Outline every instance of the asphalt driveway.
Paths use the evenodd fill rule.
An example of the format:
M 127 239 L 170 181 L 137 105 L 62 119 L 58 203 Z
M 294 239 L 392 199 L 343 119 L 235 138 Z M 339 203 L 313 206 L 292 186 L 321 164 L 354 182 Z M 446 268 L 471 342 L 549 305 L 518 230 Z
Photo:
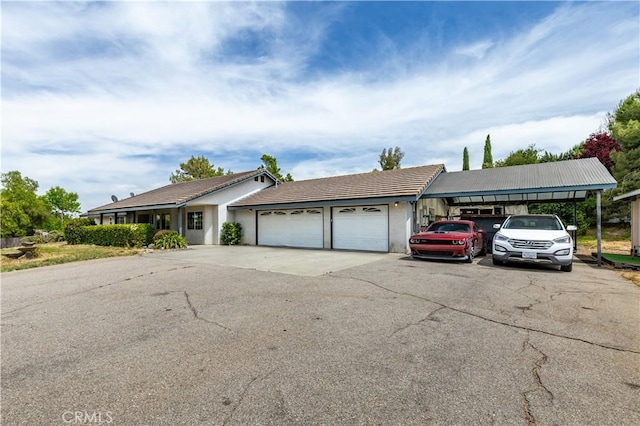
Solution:
M 494 267 L 489 256 L 467 264 L 412 261 L 403 256 L 362 253 L 354 265 L 340 265 L 337 257 L 351 253 L 319 252 L 314 272 L 294 271 L 269 272 L 256 267 L 226 265 L 215 255 L 196 250 L 93 261 L 2 274 L 1 369 L 2 424 L 348 424 L 640 424 L 640 289 L 613 272 L 577 262 L 571 274 L 543 268 Z M 298 256 L 312 256 L 311 250 L 264 249 L 252 247 L 231 257 L 259 258 L 260 254 L 305 265 Z

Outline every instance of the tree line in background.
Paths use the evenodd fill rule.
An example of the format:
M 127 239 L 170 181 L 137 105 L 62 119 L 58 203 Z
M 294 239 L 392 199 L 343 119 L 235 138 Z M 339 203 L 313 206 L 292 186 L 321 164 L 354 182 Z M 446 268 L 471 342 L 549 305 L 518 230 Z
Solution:
M 77 193 L 69 192 L 58 186 L 52 187 L 42 196 L 37 196 L 38 182 L 27 177 L 23 177 L 19 171 L 10 171 L 1 175 L 2 188 L 0 192 L 0 237 L 5 238 L 32 235 L 36 229 L 45 229 L 50 231 L 63 229 L 64 222 L 80 212 L 80 206 Z
M 492 161 L 490 134 L 486 137 L 482 168 L 502 167 L 596 157 L 609 170 L 618 182 L 617 188 L 604 191 L 602 201 L 603 221 L 629 218 L 629 204 L 625 202 L 613 202 L 613 196 L 640 189 L 640 88 L 619 103 L 613 112 L 608 114 L 606 125 L 598 131 L 588 136 L 586 140 L 576 145 L 566 152 L 555 154 L 540 149 L 534 144 L 512 152 L 503 160 Z M 532 213 L 556 213 L 567 223 L 573 223 L 573 203 L 548 203 L 529 206 Z M 583 202 L 577 205 L 577 224 L 582 230 L 595 225 L 595 196 L 591 195 Z M 469 170 L 469 154 L 466 146 L 463 151 L 463 170 Z
M 180 163 L 180 168 L 170 175 L 170 183 L 176 183 L 208 178 L 213 177 L 234 174 L 231 170 L 224 171 L 222 167 L 216 168 L 205 156 L 192 157 L 184 163 Z M 258 168 L 269 172 L 281 182 L 292 182 L 293 178 L 289 172 L 284 177 L 281 173 L 281 169 L 278 166 L 276 158 L 264 153 L 261 157 L 262 164 Z

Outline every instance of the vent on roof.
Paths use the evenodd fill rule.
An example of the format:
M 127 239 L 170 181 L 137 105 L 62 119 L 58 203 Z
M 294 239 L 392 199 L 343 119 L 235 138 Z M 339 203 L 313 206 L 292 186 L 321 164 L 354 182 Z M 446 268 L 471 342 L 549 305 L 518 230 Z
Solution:
M 130 196 L 133 197 L 135 196 L 134 192 L 130 192 Z
M 117 202 L 118 201 L 118 197 L 117 199 L 116 195 L 112 195 L 111 198 L 111 199 L 113 202 Z

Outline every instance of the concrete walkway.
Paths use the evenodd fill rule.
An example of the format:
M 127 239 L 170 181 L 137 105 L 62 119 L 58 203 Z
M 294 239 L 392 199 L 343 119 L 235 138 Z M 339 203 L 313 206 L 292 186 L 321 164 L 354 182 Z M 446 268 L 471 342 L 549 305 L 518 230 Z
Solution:
M 273 247 L 241 246 L 200 245 L 191 247 L 187 250 L 167 251 L 156 250 L 146 255 L 155 258 L 163 258 L 185 262 L 226 266 L 263 271 L 283 273 L 304 276 L 319 276 L 324 274 L 362 265 L 389 258 L 397 258 L 405 255 L 397 254 L 345 251 L 304 249 Z

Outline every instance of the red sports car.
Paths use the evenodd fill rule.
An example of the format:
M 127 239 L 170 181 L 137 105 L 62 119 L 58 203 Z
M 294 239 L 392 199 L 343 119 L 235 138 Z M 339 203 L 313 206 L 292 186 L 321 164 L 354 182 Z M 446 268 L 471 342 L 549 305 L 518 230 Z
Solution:
M 461 220 L 446 220 L 432 223 L 425 231 L 411 236 L 409 243 L 412 257 L 414 258 L 442 260 L 447 259 L 464 260 L 471 264 L 475 255 L 482 255 L 486 254 L 486 232 L 482 229 L 473 221 Z

